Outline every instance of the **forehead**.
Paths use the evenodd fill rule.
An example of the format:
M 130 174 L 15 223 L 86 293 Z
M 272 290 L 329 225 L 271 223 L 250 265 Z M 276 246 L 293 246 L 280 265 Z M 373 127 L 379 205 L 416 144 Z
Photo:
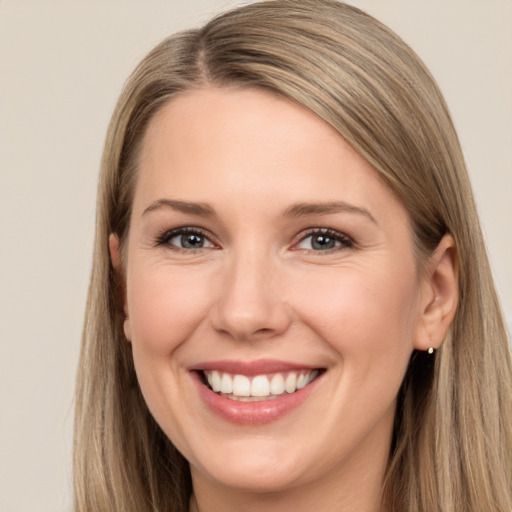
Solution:
M 139 163 L 139 175 L 134 208 L 143 208 L 144 204 L 160 195 L 180 196 L 206 202 L 228 202 L 233 206 L 246 200 L 246 195 L 262 198 L 268 209 L 271 205 L 297 201 L 334 201 L 346 199 L 368 203 L 386 208 L 390 202 L 396 203 L 393 195 L 370 164 L 354 151 L 335 130 L 308 109 L 282 97 L 261 90 L 247 89 L 218 89 L 210 88 L 186 92 L 170 101 L 151 120 L 144 138 Z

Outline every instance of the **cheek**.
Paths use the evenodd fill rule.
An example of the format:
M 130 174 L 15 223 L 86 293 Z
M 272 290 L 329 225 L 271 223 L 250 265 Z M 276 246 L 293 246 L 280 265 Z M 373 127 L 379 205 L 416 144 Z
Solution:
M 165 266 L 156 265 L 143 268 L 135 268 L 128 279 L 127 292 L 128 312 L 132 335 L 132 343 L 141 349 L 156 354 L 166 355 L 175 350 L 197 327 L 204 318 L 208 299 L 211 295 L 208 279 L 199 272 L 193 273 L 178 269 L 165 268 Z
M 369 267 L 334 269 L 322 275 L 318 273 L 311 280 L 305 275 L 301 281 L 301 288 L 297 294 L 306 298 L 301 306 L 302 317 L 314 330 L 318 331 L 329 344 L 346 359 L 358 355 L 369 355 L 382 352 L 404 353 L 406 359 L 412 350 L 414 328 L 416 321 L 417 299 L 417 281 L 413 264 L 408 271 L 394 269 L 389 265 L 385 271 L 379 271 L 379 267 L 375 265 Z
M 183 360 L 181 350 L 204 319 L 208 307 L 207 298 L 211 296 L 210 284 L 207 276 L 200 272 L 187 272 L 183 269 L 172 269 L 164 264 L 146 264 L 133 259 L 132 266 L 128 268 L 127 291 L 127 305 L 130 327 L 132 335 L 131 342 L 136 373 L 142 393 L 151 413 L 170 439 L 178 441 L 188 438 L 182 427 L 182 418 L 190 412 L 183 402 L 182 392 L 189 384 L 184 378 Z
M 308 301 L 302 305 L 302 317 L 311 330 L 315 331 L 331 348 L 337 356 L 339 364 L 333 365 L 334 397 L 331 401 L 344 405 L 337 409 L 331 405 L 326 413 L 332 419 L 331 424 L 338 425 L 349 418 L 352 428 L 347 436 L 358 436 L 357 432 L 365 432 L 384 418 L 390 423 L 393 417 L 396 397 L 406 371 L 412 350 L 417 298 L 416 274 L 412 269 L 407 277 L 397 278 L 398 272 L 378 272 L 374 269 L 338 269 L 330 276 L 319 280 L 317 275 L 316 283 L 303 281 L 304 291 L 309 290 Z

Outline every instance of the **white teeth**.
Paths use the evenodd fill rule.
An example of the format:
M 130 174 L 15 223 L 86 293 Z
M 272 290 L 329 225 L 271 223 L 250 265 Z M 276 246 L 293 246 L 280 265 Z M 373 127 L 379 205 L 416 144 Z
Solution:
M 247 376 L 241 375 L 235 375 L 233 379 L 232 392 L 235 396 L 251 396 L 251 382 Z
M 251 400 L 252 397 L 261 398 L 272 398 L 286 393 L 290 394 L 305 387 L 315 379 L 318 374 L 317 370 L 294 372 L 288 372 L 285 377 L 282 373 L 277 373 L 270 375 L 258 375 L 251 378 L 244 375 L 238 374 L 235 375 L 214 370 L 204 372 L 207 380 L 213 391 L 225 395 L 231 395 L 227 398 Z
M 220 375 L 218 371 L 214 371 L 210 373 L 209 373 L 207 377 L 209 383 L 213 390 L 213 391 L 217 392 L 221 391 L 221 379 Z
M 250 385 L 250 395 L 256 397 L 268 396 L 270 393 L 270 386 L 268 378 L 264 375 L 260 375 L 253 378 L 252 382 Z M 273 393 L 276 394 L 278 393 Z
M 318 374 L 318 370 L 314 370 L 316 371 L 309 372 L 306 374 L 300 374 L 297 380 L 296 386 L 297 390 L 301 389 L 307 385 L 315 379 Z
M 287 393 L 293 393 L 296 389 L 296 387 L 297 377 L 295 373 L 289 373 L 286 378 L 285 383 L 285 389 Z
M 284 393 L 285 389 L 285 382 L 283 377 L 281 373 L 276 373 L 272 378 L 270 382 L 270 393 L 273 395 L 280 395 Z
M 221 380 L 220 392 L 228 394 L 233 392 L 233 380 L 230 375 L 224 373 Z
M 302 389 L 306 384 L 306 377 L 304 374 L 300 374 L 297 379 L 297 381 L 296 385 L 297 389 Z
M 318 375 L 318 370 L 314 370 L 314 371 L 307 374 L 306 377 L 306 381 L 305 385 L 307 385 L 313 381 Z

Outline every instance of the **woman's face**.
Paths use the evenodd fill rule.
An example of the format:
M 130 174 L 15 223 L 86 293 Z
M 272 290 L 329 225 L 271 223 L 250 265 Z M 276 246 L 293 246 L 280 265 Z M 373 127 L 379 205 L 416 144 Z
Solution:
M 420 313 L 428 294 L 418 275 L 407 213 L 367 162 L 349 147 L 336 132 L 309 111 L 289 101 L 257 90 L 206 89 L 189 92 L 169 102 L 152 120 L 143 141 L 127 246 L 125 332 L 132 346 L 137 375 L 147 404 L 159 425 L 190 463 L 194 481 L 253 491 L 280 490 L 348 475 L 382 473 L 388 454 L 396 397 L 419 332 Z

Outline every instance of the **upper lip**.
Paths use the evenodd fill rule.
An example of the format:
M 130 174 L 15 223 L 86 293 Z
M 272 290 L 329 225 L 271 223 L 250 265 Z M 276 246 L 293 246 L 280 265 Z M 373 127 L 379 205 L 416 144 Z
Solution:
M 209 361 L 193 365 L 189 370 L 196 371 L 214 370 L 234 374 L 239 374 L 249 376 L 282 372 L 318 369 L 318 366 L 279 360 L 265 359 L 260 360 L 250 361 L 223 360 Z

